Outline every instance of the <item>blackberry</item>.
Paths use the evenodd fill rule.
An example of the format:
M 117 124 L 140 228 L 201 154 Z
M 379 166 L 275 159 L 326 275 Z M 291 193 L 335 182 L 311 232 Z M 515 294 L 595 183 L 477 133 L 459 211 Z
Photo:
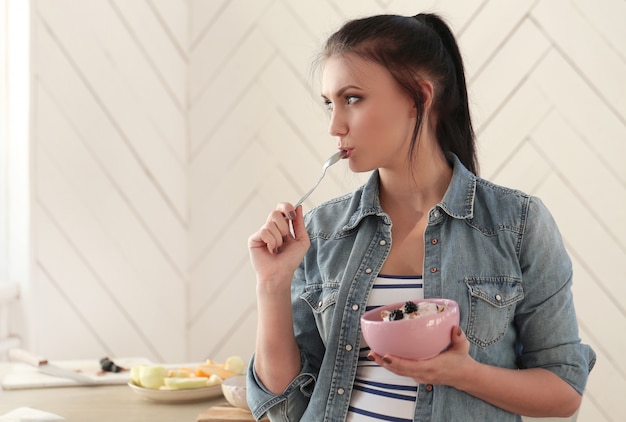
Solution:
M 404 306 L 404 311 L 408 314 L 415 312 L 418 310 L 418 306 L 413 302 L 411 301 L 407 301 Z
M 400 320 L 404 319 L 403 318 L 403 311 L 400 309 L 396 309 L 392 311 L 389 316 L 389 321 Z
M 100 364 L 102 371 L 109 372 L 113 372 L 117 373 L 125 370 L 125 369 L 117 365 L 111 360 L 107 357 L 100 359 Z

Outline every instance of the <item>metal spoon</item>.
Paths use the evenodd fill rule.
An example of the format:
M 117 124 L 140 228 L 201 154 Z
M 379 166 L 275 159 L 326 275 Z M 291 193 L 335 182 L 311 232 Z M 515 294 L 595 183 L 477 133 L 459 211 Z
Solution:
M 316 188 L 319 184 L 323 178 L 328 168 L 346 156 L 346 150 L 341 150 L 329 157 L 323 165 L 321 174 L 319 178 L 313 187 L 306 193 L 302 197 L 294 206 L 295 209 L 302 204 L 310 195 Z

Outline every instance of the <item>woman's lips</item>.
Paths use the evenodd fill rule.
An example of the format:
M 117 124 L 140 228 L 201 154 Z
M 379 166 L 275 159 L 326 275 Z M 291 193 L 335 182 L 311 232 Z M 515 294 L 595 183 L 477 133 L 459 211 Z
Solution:
M 353 149 L 354 148 L 340 148 L 340 150 L 344 151 L 344 155 L 343 157 L 344 159 L 349 158 L 352 153 Z

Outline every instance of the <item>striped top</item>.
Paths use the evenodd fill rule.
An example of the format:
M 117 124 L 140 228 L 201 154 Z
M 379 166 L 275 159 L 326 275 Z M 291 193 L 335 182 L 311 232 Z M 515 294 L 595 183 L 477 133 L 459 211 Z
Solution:
M 410 378 L 397 375 L 381 367 L 366 357 L 370 350 L 363 339 L 359 353 L 359 360 L 349 409 L 346 421 L 355 422 L 390 421 L 395 422 L 412 422 L 417 392 L 417 382 Z M 423 299 L 423 284 L 421 276 L 397 276 L 379 275 L 374 284 L 368 301 L 367 310 L 392 303 Z

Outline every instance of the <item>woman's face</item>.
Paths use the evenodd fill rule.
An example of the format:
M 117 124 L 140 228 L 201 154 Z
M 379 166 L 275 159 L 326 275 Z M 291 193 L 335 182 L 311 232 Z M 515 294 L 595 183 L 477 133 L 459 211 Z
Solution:
M 324 67 L 322 83 L 322 96 L 330 113 L 330 134 L 336 137 L 340 149 L 346 149 L 351 171 L 364 172 L 378 168 L 395 169 L 406 168 L 411 137 L 416 123 L 416 110 L 414 104 L 385 68 L 371 61 L 366 60 L 352 54 L 338 56 L 334 55 L 328 58 Z

